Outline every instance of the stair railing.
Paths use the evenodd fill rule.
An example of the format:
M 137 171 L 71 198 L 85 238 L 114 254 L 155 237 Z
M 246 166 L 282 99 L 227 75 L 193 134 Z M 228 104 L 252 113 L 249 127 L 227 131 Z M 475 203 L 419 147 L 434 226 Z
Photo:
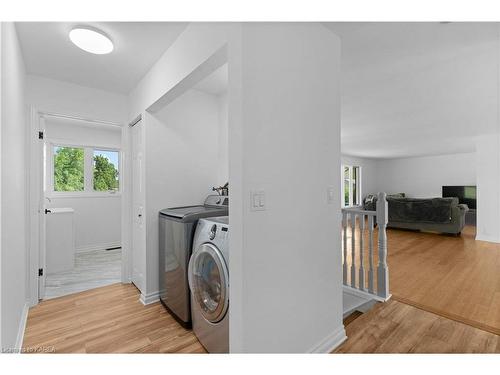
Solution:
M 388 205 L 385 192 L 380 192 L 377 198 L 376 211 L 365 210 L 360 207 L 350 207 L 342 209 L 342 235 L 343 257 L 343 284 L 348 287 L 376 296 L 380 299 L 385 300 L 390 297 L 389 290 L 389 273 L 387 263 L 387 239 L 386 228 L 388 220 Z M 375 251 L 374 247 L 375 225 L 377 226 L 378 236 L 378 262 L 376 268 L 374 262 Z M 365 234 L 368 235 L 368 245 L 367 260 L 365 260 Z M 356 247 L 356 233 L 358 233 L 359 245 Z M 358 224 L 359 231 L 356 230 L 356 224 Z M 359 265 L 356 263 L 359 258 Z

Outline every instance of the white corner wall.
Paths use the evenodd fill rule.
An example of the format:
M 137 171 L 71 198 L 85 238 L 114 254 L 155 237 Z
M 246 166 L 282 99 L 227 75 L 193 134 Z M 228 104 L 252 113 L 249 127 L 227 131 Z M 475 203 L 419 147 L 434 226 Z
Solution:
M 225 182 L 219 181 L 217 171 L 219 160 L 219 101 L 217 97 L 197 90 L 190 90 L 154 115 L 147 112 L 143 125 L 145 133 L 146 213 L 146 290 L 141 292 L 148 294 L 158 293 L 158 212 L 164 208 L 187 205 L 202 204 L 207 195 L 213 194 L 211 188 Z
M 497 133 L 478 137 L 476 145 L 477 183 L 477 226 L 476 239 L 481 240 L 500 243 L 500 139 L 500 135 Z
M 442 186 L 447 185 L 476 185 L 476 153 L 461 153 L 455 154 L 395 159 L 381 159 L 376 161 L 377 191 L 383 191 L 389 193 L 395 193 L 404 192 L 407 196 L 419 198 L 442 197 Z
M 229 51 L 229 93 L 230 97 L 229 126 L 231 203 L 230 208 L 230 273 L 231 281 L 230 342 L 231 352 L 329 352 L 346 337 L 342 322 L 342 296 L 340 232 L 331 228 L 340 228 L 340 196 L 331 204 L 327 204 L 327 187 L 340 187 L 340 40 L 320 24 L 256 23 L 237 25 L 232 33 Z M 254 190 L 265 190 L 267 210 L 263 211 L 250 211 L 250 193 Z
M 97 192 L 95 197 L 87 193 L 76 196 L 67 195 L 62 197 L 46 192 L 52 201 L 47 203 L 47 208 L 68 207 L 75 209 L 75 244 L 77 252 L 97 250 L 104 249 L 121 245 L 121 193 L 105 195 Z M 72 120 L 47 118 L 46 123 L 46 140 L 48 144 L 63 144 L 101 147 L 121 150 L 121 129 L 110 127 L 103 127 Z M 50 162 L 51 148 L 47 146 L 47 161 Z M 53 175 L 47 175 L 46 180 L 52 179 Z M 47 167 L 46 172 L 50 173 L 51 169 Z
M 1 309 L 0 313 L 1 323 L 1 349 L 17 349 L 21 342 L 27 311 L 27 242 L 26 238 L 27 214 L 26 201 L 27 197 L 26 152 L 26 120 L 27 108 L 25 98 L 25 68 L 14 24 L 5 22 L 0 25 L 2 29 L 1 36 L 2 59 L 1 66 L 1 95 L 2 106 L 1 129 L 1 266 L 0 274 L 1 280 Z

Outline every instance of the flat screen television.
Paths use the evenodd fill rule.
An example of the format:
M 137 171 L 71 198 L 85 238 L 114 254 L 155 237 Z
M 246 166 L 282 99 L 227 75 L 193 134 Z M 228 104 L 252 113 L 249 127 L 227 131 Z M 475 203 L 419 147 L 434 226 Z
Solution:
M 465 204 L 471 209 L 476 209 L 476 186 L 442 186 L 442 197 L 457 197 L 460 204 Z

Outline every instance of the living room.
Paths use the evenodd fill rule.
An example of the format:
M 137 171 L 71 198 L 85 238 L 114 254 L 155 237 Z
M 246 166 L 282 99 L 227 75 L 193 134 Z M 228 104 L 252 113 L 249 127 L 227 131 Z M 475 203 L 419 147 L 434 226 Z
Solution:
M 341 35 L 343 45 L 342 68 L 343 72 L 342 115 L 342 202 L 344 206 L 360 206 L 364 209 L 375 209 L 377 192 L 385 192 L 388 198 L 387 253 L 392 299 L 417 308 L 491 333 L 500 334 L 500 269 L 500 205 L 498 192 L 500 184 L 500 150 L 498 116 L 498 28 L 495 24 L 437 22 L 433 23 L 383 23 L 331 24 L 330 28 Z M 346 328 L 349 337 L 371 328 L 381 334 L 369 321 L 358 318 Z M 345 350 L 364 351 L 353 339 Z

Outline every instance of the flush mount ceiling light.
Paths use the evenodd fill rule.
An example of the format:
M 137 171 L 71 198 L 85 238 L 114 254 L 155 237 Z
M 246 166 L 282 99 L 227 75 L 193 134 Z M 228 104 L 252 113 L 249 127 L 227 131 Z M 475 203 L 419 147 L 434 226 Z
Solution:
M 102 32 L 98 30 L 82 27 L 78 27 L 71 30 L 69 34 L 70 40 L 78 47 L 90 53 L 97 54 L 107 54 L 113 51 L 114 46 L 111 40 Z

